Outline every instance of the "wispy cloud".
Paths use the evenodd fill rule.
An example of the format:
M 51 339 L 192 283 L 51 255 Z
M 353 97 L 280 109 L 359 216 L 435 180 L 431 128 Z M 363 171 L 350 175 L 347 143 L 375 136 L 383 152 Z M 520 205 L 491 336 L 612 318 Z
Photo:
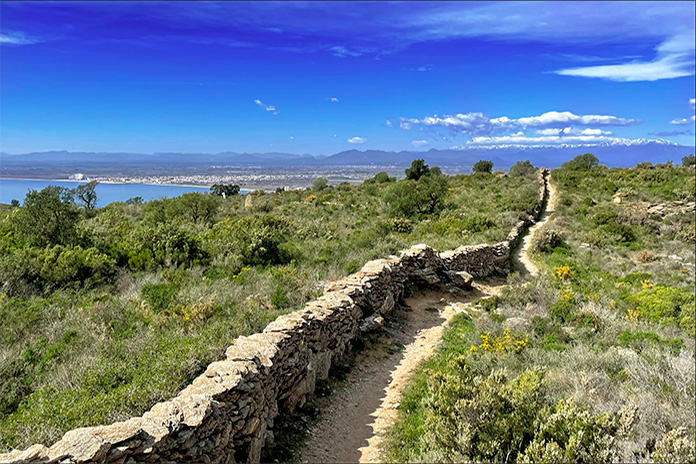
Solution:
M 651 132 L 648 133 L 648 135 L 652 135 L 664 137 L 669 137 L 683 135 L 694 135 L 693 131 L 689 130 L 683 131 L 678 131 L 673 131 Z
M 463 8 L 448 3 L 411 20 L 419 29 L 418 38 L 434 40 L 447 38 L 476 37 L 550 43 L 556 45 L 571 47 L 579 41 L 589 44 L 623 41 L 630 43 L 652 41 L 657 44 L 653 58 L 608 65 L 567 68 L 555 72 L 562 75 L 599 78 L 616 81 L 650 81 L 694 75 L 694 5 L 678 2 L 559 2 L 551 8 L 544 2 L 492 2 Z M 591 61 L 584 56 L 570 53 L 566 53 L 571 61 Z
M 645 62 L 636 61 L 624 64 L 569 68 L 556 71 L 556 74 L 569 76 L 599 78 L 607 80 L 622 82 L 645 81 L 653 81 L 694 75 L 694 58 L 687 53 L 671 53 L 661 57 L 658 53 L 658 57 L 651 61 Z
M 691 98 L 690 100 L 689 98 L 689 103 L 692 110 L 696 109 L 696 98 Z
M 356 136 L 348 139 L 348 142 L 352 144 L 363 144 L 366 140 L 366 138 Z
M 6 32 L 0 33 L 0 44 L 11 45 L 29 45 L 39 43 L 40 41 L 38 38 L 30 36 L 21 32 L 10 32 Z
M 504 116 L 490 119 L 482 113 L 471 113 L 439 116 L 435 115 L 420 119 L 400 118 L 400 128 L 408 130 L 415 126 L 434 127 L 443 127 L 452 131 L 477 136 L 488 136 L 525 129 L 531 127 L 542 129 L 560 129 L 570 131 L 571 126 L 589 127 L 620 126 L 627 126 L 637 124 L 640 120 L 622 118 L 609 115 L 579 115 L 569 112 L 550 111 L 539 116 L 525 117 L 514 119 Z
M 332 102 L 339 102 L 339 99 L 335 97 L 331 97 L 329 100 Z
M 411 142 L 412 145 L 417 148 L 425 146 L 429 144 L 430 143 L 426 140 L 416 140 Z
M 420 66 L 413 68 L 408 68 L 412 71 L 421 72 L 427 72 L 432 71 L 433 67 L 433 65 L 431 64 L 427 64 L 425 65 Z
M 355 57 L 361 56 L 363 53 L 360 51 L 355 50 L 351 50 L 345 47 L 341 46 L 334 46 L 329 49 L 333 54 L 334 56 L 339 57 L 344 57 L 348 56 Z
M 270 105 L 264 104 L 264 103 L 257 99 L 253 102 L 263 109 L 267 111 L 271 112 L 275 115 L 279 115 L 279 111 L 274 107 L 276 106 Z

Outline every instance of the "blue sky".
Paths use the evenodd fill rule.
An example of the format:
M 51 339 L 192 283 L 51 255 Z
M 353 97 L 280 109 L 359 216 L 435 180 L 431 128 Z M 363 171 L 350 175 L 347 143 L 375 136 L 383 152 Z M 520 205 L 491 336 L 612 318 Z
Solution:
M 54 150 L 122 152 L 281 152 L 331 154 L 347 149 L 422 150 L 459 146 L 517 144 L 599 143 L 619 139 L 659 138 L 694 146 L 694 17 L 694 2 L 258 2 L 1 2 L 0 7 L 0 151 L 11 153 Z

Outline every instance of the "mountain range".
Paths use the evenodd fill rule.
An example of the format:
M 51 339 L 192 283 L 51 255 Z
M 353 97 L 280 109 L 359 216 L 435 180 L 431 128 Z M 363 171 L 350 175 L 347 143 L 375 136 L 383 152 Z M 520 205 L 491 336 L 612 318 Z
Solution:
M 408 166 L 413 159 L 423 159 L 432 166 L 436 165 L 461 171 L 469 169 L 479 159 L 492 160 L 496 169 L 506 169 L 519 160 L 529 160 L 536 165 L 554 168 L 581 153 L 592 153 L 599 158 L 601 163 L 611 167 L 631 166 L 644 161 L 662 163 L 671 160 L 678 164 L 681 158 L 695 152 L 693 147 L 685 146 L 662 140 L 638 139 L 590 145 L 541 145 L 467 146 L 419 151 L 347 150 L 328 156 L 316 156 L 305 154 L 277 153 L 247 153 L 225 152 L 215 154 L 197 153 L 157 153 L 151 154 L 53 151 L 19 154 L 0 153 L 0 175 L 10 172 L 16 176 L 18 171 L 53 170 L 79 172 L 144 170 L 165 171 L 182 171 L 221 168 L 277 168 L 282 169 L 327 168 L 344 166 L 385 167 L 399 168 Z

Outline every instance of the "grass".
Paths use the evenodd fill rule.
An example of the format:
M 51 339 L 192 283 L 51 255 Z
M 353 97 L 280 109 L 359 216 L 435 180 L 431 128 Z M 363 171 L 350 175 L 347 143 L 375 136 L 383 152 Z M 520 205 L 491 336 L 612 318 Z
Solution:
M 143 413 L 157 402 L 175 395 L 212 361 L 221 357 L 233 338 L 259 331 L 270 321 L 320 295 L 324 284 L 356 271 L 367 261 L 392 254 L 419 242 L 445 250 L 461 245 L 502 240 L 511 226 L 537 201 L 538 185 L 534 177 L 506 177 L 479 175 L 447 177 L 448 188 L 436 213 L 414 217 L 396 217 L 383 199 L 394 182 L 325 188 L 320 191 L 294 191 L 254 196 L 248 208 L 244 196 L 220 197 L 190 195 L 138 205 L 115 203 L 90 213 L 81 212 L 73 243 L 62 244 L 63 248 L 34 248 L 25 243 L 17 214 L 9 211 L 0 224 L 0 279 L 3 283 L 0 307 L 0 451 L 40 443 L 50 445 L 72 428 L 110 423 Z M 112 263 L 102 279 L 89 279 L 90 263 Z M 79 282 L 70 280 L 77 274 L 86 279 Z
M 493 459 L 483 453 L 496 439 L 497 446 L 508 446 L 510 454 L 493 460 L 506 461 L 522 454 L 537 461 L 694 461 L 695 395 L 694 325 L 694 240 L 689 232 L 694 226 L 694 215 L 679 212 L 678 206 L 663 218 L 647 213 L 640 205 L 693 201 L 694 169 L 667 166 L 608 169 L 602 166 L 587 171 L 553 170 L 561 199 L 552 223 L 543 228 L 536 240 L 542 240 L 533 256 L 542 273 L 527 284 L 513 273 L 501 297 L 481 305 L 482 315 L 470 321 L 463 318 L 446 331 L 443 343 L 434 358 L 418 368 L 399 408 L 399 418 L 389 433 L 383 450 L 386 461 L 484 461 Z M 560 402 L 570 401 L 587 418 L 587 433 L 602 446 L 587 448 L 584 457 L 571 454 L 563 440 L 547 431 L 518 428 L 518 437 L 526 437 L 523 444 L 506 443 L 503 434 L 482 441 L 478 449 L 471 448 L 471 438 L 482 432 L 480 423 L 463 414 L 487 397 L 469 399 L 466 388 L 453 395 L 466 403 L 446 402 L 444 394 L 458 385 L 462 369 L 472 371 L 472 382 L 484 382 L 488 375 L 503 368 L 509 381 L 535 369 L 542 369 L 547 401 L 539 406 L 558 413 Z M 490 340 L 506 340 L 505 326 L 514 317 L 519 338 L 528 336 L 528 345 L 518 352 L 508 350 L 481 350 L 482 336 Z M 469 424 L 452 437 L 457 421 Z M 612 198 L 618 192 L 626 193 L 619 205 Z M 554 230 L 553 240 L 544 234 L 544 228 Z M 573 426 L 569 422 L 562 427 L 572 435 Z M 432 378 L 437 373 L 446 379 L 435 383 Z M 671 444 L 679 436 L 679 446 Z

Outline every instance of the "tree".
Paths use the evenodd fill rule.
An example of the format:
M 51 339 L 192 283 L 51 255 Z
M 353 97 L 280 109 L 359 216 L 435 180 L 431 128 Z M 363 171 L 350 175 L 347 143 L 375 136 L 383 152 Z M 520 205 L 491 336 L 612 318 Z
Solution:
M 181 218 L 185 218 L 195 223 L 201 222 L 206 223 L 212 221 L 218 206 L 218 200 L 215 196 L 197 192 L 190 192 L 184 194 L 177 198 L 168 199 L 165 208 L 165 213 L 168 220 L 176 220 Z
M 520 177 L 530 176 L 536 173 L 537 169 L 535 166 L 533 166 L 529 160 L 524 161 L 518 161 L 510 168 L 509 172 L 509 176 Z
M 143 203 L 144 201 L 142 197 L 138 196 L 137 197 L 133 197 L 127 200 L 125 203 L 129 205 L 138 205 Z
M 14 207 L 18 207 L 20 206 L 20 202 L 16 199 L 12 199 L 10 204 Z
M 86 210 L 95 210 L 97 202 L 96 186 L 100 183 L 94 180 L 88 183 L 80 185 L 76 188 L 72 190 L 72 192 L 76 198 L 80 201 Z
M 210 189 L 211 193 L 215 195 L 222 196 L 224 199 L 230 196 L 237 195 L 240 191 L 240 186 L 235 184 L 214 184 Z
M 392 182 L 396 180 L 394 177 L 390 177 L 386 172 L 383 171 L 378 173 L 374 176 L 374 181 L 380 183 L 387 183 Z
M 30 190 L 27 194 L 13 221 L 17 234 L 29 244 L 40 247 L 71 244 L 76 239 L 76 225 L 80 217 L 80 213 L 74 202 L 72 192 L 68 189 L 61 187 L 50 185 L 40 191 Z
M 492 161 L 484 160 L 478 160 L 473 166 L 473 172 L 476 173 L 492 173 L 493 163 Z
M 565 169 L 577 171 L 587 171 L 600 164 L 598 159 L 595 155 L 588 153 L 577 156 L 573 159 L 565 163 L 560 167 Z
M 312 184 L 312 190 L 316 191 L 320 191 L 325 189 L 328 185 L 328 181 L 326 178 L 320 177 L 315 180 Z
M 412 161 L 411 167 L 405 170 L 406 178 L 408 180 L 419 180 L 421 177 L 429 172 L 429 165 L 425 164 L 423 159 L 420 159 Z
M 422 216 L 432 214 L 438 211 L 442 208 L 445 196 L 448 190 L 449 182 L 445 176 L 436 176 L 429 175 L 421 177 L 418 181 L 410 180 L 406 180 L 398 182 L 391 186 L 384 196 L 384 200 L 390 209 L 392 215 L 402 217 Z
M 689 154 L 691 155 L 686 156 L 681 159 L 682 163 L 682 166 L 686 167 L 687 166 L 691 166 L 695 164 L 696 164 L 696 158 L 693 154 Z

